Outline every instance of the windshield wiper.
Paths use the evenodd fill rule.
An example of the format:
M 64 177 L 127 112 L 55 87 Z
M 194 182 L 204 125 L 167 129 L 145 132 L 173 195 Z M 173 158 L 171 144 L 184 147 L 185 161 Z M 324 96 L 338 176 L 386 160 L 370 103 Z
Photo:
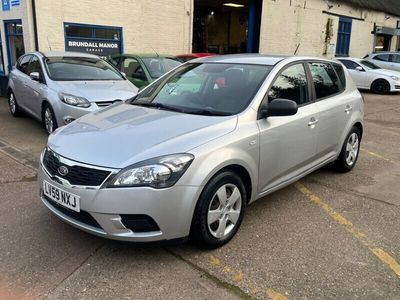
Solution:
M 185 110 L 186 113 L 191 114 L 201 115 L 214 116 L 228 116 L 232 115 L 232 113 L 221 111 L 209 109 L 192 109 L 190 110 Z
M 174 106 L 171 106 L 160 103 L 154 102 L 133 102 L 130 104 L 140 106 L 154 108 L 166 110 L 178 112 L 184 113 L 185 111 L 181 109 Z

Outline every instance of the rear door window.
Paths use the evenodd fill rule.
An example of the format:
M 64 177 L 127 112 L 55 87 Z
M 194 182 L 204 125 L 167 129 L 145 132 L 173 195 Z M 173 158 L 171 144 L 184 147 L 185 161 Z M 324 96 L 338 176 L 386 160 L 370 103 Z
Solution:
M 348 60 L 340 60 L 345 66 L 346 68 L 351 70 L 355 70 L 357 66 L 359 66 L 358 64 L 352 61 Z
M 389 60 L 389 56 L 390 58 L 389 54 L 379 54 L 381 55 L 376 55 L 373 59 L 380 61 L 383 61 L 388 62 Z
M 32 55 L 25 55 L 18 61 L 17 68 L 20 71 L 26 74 L 28 74 L 28 67 L 30 60 L 32 57 Z
M 315 89 L 317 99 L 321 99 L 340 92 L 340 85 L 339 80 L 334 69 L 331 64 L 327 63 L 319 62 L 313 62 L 308 64 L 311 72 L 311 73 Z
M 278 76 L 268 92 L 268 101 L 270 102 L 276 99 L 286 99 L 294 101 L 299 105 L 302 105 L 310 102 L 306 72 L 303 64 L 299 63 L 288 67 Z

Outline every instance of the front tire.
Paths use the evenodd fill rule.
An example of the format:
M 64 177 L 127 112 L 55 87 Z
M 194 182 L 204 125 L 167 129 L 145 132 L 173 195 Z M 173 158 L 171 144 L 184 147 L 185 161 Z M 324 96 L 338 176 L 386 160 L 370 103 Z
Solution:
M 212 178 L 205 187 L 197 203 L 192 222 L 190 238 L 201 246 L 207 248 L 216 248 L 225 244 L 232 239 L 240 227 L 244 214 L 247 202 L 246 189 L 240 177 L 235 173 L 231 171 L 223 171 Z
M 390 83 L 384 79 L 378 79 L 374 81 L 371 86 L 371 91 L 377 94 L 388 94 L 390 91 Z
M 42 115 L 42 120 L 43 126 L 46 131 L 49 135 L 58 127 L 54 112 L 52 108 L 49 104 L 45 104 L 43 108 Z
M 345 173 L 351 171 L 354 167 L 357 161 L 359 153 L 360 148 L 361 134 L 358 128 L 354 126 L 349 133 L 346 138 L 344 143 L 340 154 L 338 158 L 334 163 L 334 168 L 339 172 Z
M 22 113 L 21 109 L 20 109 L 15 96 L 13 92 L 11 91 L 10 91 L 8 96 L 8 100 L 10 112 L 13 117 L 19 117 L 23 114 Z

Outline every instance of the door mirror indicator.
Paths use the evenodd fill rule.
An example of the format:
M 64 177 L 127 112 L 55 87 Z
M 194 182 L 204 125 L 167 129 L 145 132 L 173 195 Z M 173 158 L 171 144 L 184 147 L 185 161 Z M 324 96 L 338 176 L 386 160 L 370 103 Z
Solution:
M 291 100 L 285 99 L 276 99 L 267 104 L 268 105 L 263 105 L 260 110 L 260 114 L 261 118 L 264 118 L 276 116 L 289 116 L 294 115 L 297 113 L 298 109 L 297 103 Z
M 39 72 L 31 72 L 29 75 L 32 80 L 40 82 L 41 81 L 41 77 Z

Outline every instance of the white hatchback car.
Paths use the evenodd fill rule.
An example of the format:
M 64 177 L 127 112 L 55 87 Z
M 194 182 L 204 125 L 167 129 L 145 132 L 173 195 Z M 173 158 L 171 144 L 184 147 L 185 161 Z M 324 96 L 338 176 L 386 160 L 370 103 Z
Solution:
M 400 72 L 384 69 L 369 61 L 364 59 L 350 58 L 341 58 L 338 60 L 345 65 L 358 89 L 366 89 L 370 90 L 375 93 L 381 94 L 385 94 L 391 92 L 400 92 Z

